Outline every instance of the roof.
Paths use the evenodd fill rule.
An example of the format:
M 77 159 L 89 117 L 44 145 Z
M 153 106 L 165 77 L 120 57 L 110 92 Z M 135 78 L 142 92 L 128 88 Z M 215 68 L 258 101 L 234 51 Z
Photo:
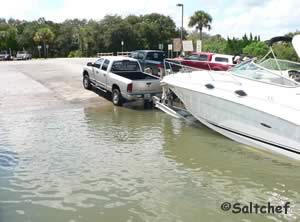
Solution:
M 158 50 L 136 50 L 131 52 L 159 52 L 164 53 L 164 51 Z
M 234 56 L 233 55 L 219 54 L 213 54 L 214 57 L 218 56 L 222 57 L 233 58 Z
M 195 54 L 200 55 L 200 54 L 203 55 L 211 55 L 215 57 L 217 56 L 231 58 L 235 57 L 232 55 L 221 54 L 217 53 L 205 52 L 193 52 L 192 55 L 197 55 Z
M 194 52 L 191 54 L 195 55 L 196 54 L 200 55 L 199 54 L 212 55 L 215 53 L 207 52 Z
M 130 57 L 120 56 L 101 56 L 100 58 L 99 56 L 99 60 L 101 58 L 110 60 L 111 61 L 118 61 L 123 60 L 138 61 L 135 59 Z

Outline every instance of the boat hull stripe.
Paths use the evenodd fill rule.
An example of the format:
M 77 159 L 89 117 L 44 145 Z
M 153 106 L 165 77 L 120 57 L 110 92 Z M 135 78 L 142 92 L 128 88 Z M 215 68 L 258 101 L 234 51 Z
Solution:
M 210 124 L 216 127 L 230 132 L 236 134 L 240 136 L 246 137 L 250 139 L 255 140 L 262 143 L 273 146 L 274 147 L 276 147 L 284 150 L 287 151 L 298 154 L 300 155 L 300 152 L 283 146 L 276 144 L 270 143 L 272 142 L 265 141 L 261 139 L 256 138 L 248 135 L 243 134 L 239 132 L 237 132 L 233 130 L 223 127 L 220 126 L 209 121 L 206 121 Z

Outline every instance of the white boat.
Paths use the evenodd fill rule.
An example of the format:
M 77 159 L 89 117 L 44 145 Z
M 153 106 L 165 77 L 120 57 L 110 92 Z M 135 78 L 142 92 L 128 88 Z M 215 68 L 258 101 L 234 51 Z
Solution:
M 291 78 L 300 73 L 300 64 L 288 61 L 278 60 L 273 60 L 268 59 L 261 63 L 257 63 L 253 60 L 249 60 L 236 66 L 229 71 L 225 72 L 215 71 L 196 71 L 190 72 L 182 71 L 176 74 L 171 74 L 164 77 L 162 83 L 170 88 L 180 99 L 184 104 L 187 110 L 196 118 L 205 125 L 229 138 L 241 143 L 273 152 L 281 154 L 294 159 L 300 160 L 300 83 L 286 76 L 290 74 Z M 294 45 L 299 45 L 300 36 L 296 36 L 293 41 Z M 270 44 L 276 41 L 282 41 L 282 38 L 273 38 Z M 279 65 L 285 65 L 287 69 L 283 70 Z M 274 54 L 271 48 L 270 53 Z

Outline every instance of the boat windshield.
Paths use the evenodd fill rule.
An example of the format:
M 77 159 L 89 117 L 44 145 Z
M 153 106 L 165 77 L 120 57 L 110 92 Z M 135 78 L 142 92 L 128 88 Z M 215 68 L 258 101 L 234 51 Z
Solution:
M 274 58 L 270 58 L 261 62 L 259 65 L 262 66 L 267 69 L 282 71 L 289 70 L 299 70 L 300 72 L 300 63 L 284 60 L 277 59 L 275 60 Z
M 248 61 L 242 63 L 234 67 L 230 70 L 233 74 L 242 77 L 252 79 L 258 81 L 264 82 L 266 83 L 280 85 L 280 86 L 293 87 L 299 86 L 300 85 L 296 82 L 282 76 L 273 69 L 269 70 L 262 66 L 257 64 L 252 60 L 248 60 Z

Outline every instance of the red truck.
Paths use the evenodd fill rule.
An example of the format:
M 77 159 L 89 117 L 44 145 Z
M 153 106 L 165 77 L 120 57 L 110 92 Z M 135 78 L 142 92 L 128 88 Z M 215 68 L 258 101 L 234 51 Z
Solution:
M 218 54 L 206 52 L 195 52 L 190 55 L 186 57 L 182 58 L 175 58 L 174 61 L 179 62 L 183 65 L 187 66 L 206 70 L 225 71 L 234 66 L 233 60 L 235 56 L 228 55 Z

